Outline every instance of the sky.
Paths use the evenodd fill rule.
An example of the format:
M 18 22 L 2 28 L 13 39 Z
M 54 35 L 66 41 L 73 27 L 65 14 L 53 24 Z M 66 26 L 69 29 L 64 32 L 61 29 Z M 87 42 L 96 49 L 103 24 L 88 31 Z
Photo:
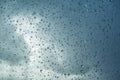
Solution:
M 119 24 L 120 18 L 120 0 L 0 0 L 0 80 L 119 80 L 120 78 L 120 41 L 119 43 L 120 37 L 120 22 Z

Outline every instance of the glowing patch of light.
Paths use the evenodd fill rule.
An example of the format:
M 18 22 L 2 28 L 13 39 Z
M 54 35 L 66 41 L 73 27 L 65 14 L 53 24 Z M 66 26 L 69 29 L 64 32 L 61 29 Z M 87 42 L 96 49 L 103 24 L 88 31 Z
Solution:
M 27 67 L 28 68 L 27 71 L 28 73 L 26 74 L 30 77 L 32 77 L 32 80 L 41 79 L 43 79 L 45 75 L 48 76 L 46 75 L 51 75 L 45 78 L 48 79 L 53 79 L 55 75 L 60 77 L 61 80 L 69 80 L 73 78 L 79 79 L 77 78 L 83 78 L 83 76 L 79 75 L 72 75 L 72 74 L 68 76 L 67 77 L 63 74 L 58 73 L 51 70 L 48 70 L 44 69 L 44 67 L 41 69 L 43 70 L 42 73 L 39 71 L 40 70 L 36 68 L 37 64 L 38 56 L 39 55 L 41 54 L 37 52 L 39 48 L 46 48 L 49 44 L 44 42 L 45 45 L 43 46 L 39 46 L 41 47 L 36 46 L 37 43 L 41 44 L 42 42 L 34 37 L 39 34 L 35 33 L 30 33 L 30 31 L 28 30 L 35 31 L 37 25 L 36 24 L 41 20 L 39 19 L 32 20 L 34 19 L 29 16 L 30 17 L 28 17 L 21 15 L 18 16 L 12 16 L 14 17 L 10 20 L 13 22 L 11 22 L 15 27 L 16 25 L 16 34 L 21 35 L 19 36 L 23 36 L 23 38 L 28 46 L 30 48 L 31 52 L 29 55 L 29 60 L 30 60 L 27 66 L 22 66 L 25 68 Z M 20 70 L 22 69 L 18 69 L 21 67 L 17 66 L 16 70 L 20 72 L 16 72 L 16 76 L 18 76 L 22 73 L 24 72 Z M 62 63 L 62 59 L 60 59 L 60 58 L 57 54 L 58 58 L 58 61 L 61 65 Z M 42 61 L 42 59 L 40 58 L 38 59 Z M 31 36 L 33 36 L 32 38 L 31 40 Z M 34 27 L 34 28 L 32 27 L 33 25 Z M 14 69 L 14 67 L 11 68 Z M 41 76 L 38 75 L 41 74 Z M 58 49 L 57 51 L 59 52 Z M 10 70 L 9 68 L 8 70 Z

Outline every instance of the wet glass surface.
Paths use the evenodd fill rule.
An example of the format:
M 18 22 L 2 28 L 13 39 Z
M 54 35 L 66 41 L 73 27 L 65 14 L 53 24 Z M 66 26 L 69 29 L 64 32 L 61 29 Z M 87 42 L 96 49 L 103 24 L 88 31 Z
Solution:
M 120 78 L 120 21 L 120 0 L 0 0 L 0 80 L 119 80 Z

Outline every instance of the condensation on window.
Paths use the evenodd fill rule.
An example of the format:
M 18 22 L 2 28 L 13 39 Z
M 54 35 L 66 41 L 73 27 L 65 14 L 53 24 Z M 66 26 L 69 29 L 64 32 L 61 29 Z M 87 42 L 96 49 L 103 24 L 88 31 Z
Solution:
M 120 0 L 0 0 L 0 80 L 119 80 L 120 78 L 120 22 L 119 24 L 120 18 Z

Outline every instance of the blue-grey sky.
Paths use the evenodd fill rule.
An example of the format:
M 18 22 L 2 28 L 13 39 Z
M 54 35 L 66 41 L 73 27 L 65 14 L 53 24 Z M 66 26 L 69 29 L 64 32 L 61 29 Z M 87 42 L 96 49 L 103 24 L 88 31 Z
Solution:
M 0 80 L 43 80 L 73 80 L 119 80 L 120 78 L 120 41 L 119 43 L 120 37 L 120 22 L 119 24 L 120 18 L 120 0 L 0 0 Z

